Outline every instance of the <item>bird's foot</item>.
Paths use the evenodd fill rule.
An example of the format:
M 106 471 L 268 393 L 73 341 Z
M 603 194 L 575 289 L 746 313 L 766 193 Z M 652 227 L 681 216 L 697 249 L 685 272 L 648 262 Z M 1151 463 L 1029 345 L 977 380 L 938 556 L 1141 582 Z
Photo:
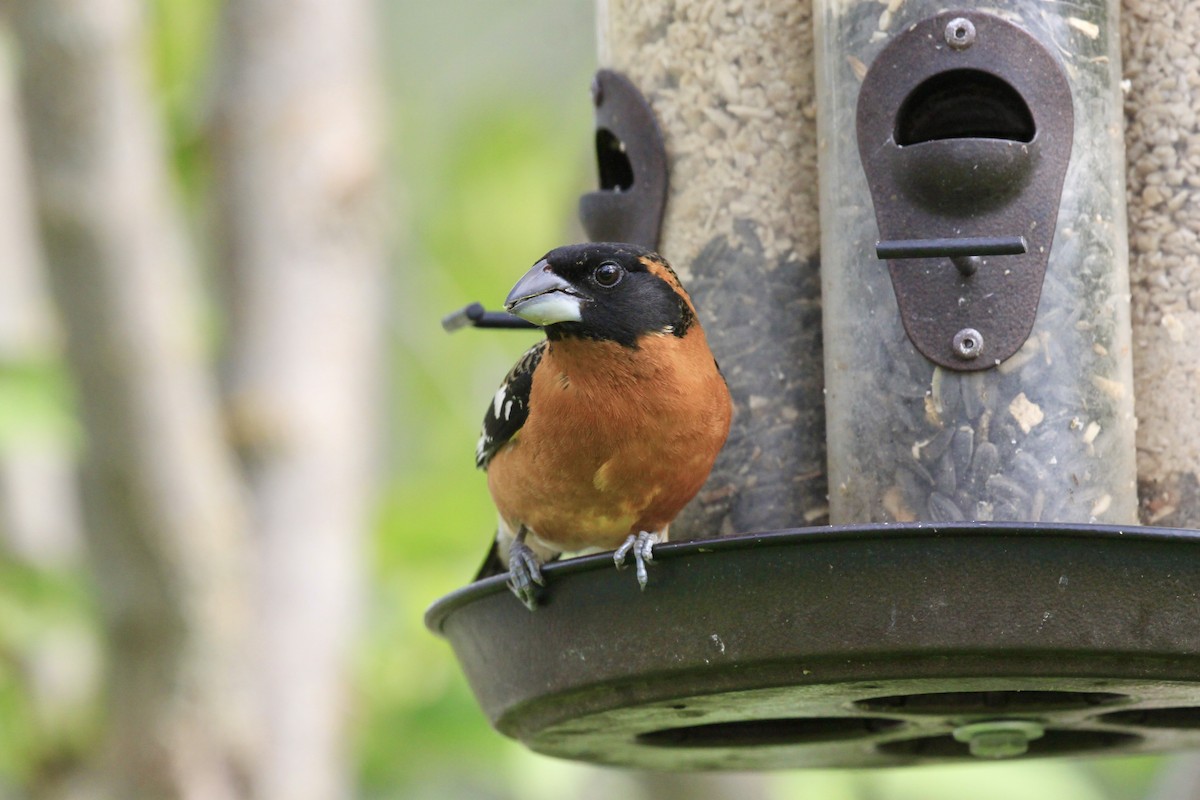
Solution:
M 648 580 L 646 565 L 653 561 L 653 547 L 661 541 L 657 533 L 643 531 L 636 534 L 631 534 L 626 540 L 613 554 L 614 561 L 618 569 L 624 568 L 626 556 L 632 551 L 635 558 L 637 580 L 641 589 L 646 587 Z
M 544 580 L 541 569 L 541 563 L 536 554 L 519 539 L 511 544 L 509 556 L 509 564 L 510 578 L 507 585 L 531 612 L 537 608 L 540 587 L 544 586 Z

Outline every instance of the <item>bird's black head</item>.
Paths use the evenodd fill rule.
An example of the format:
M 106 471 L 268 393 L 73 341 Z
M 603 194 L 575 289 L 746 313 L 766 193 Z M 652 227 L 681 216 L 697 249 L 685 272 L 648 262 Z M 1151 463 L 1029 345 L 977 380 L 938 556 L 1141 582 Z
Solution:
M 638 338 L 648 332 L 683 336 L 695 320 L 694 308 L 670 266 L 654 252 L 631 244 L 587 243 L 558 248 L 549 252 L 514 286 L 504 304 L 510 312 L 543 327 L 551 340 L 574 337 L 614 341 L 628 347 L 636 347 Z

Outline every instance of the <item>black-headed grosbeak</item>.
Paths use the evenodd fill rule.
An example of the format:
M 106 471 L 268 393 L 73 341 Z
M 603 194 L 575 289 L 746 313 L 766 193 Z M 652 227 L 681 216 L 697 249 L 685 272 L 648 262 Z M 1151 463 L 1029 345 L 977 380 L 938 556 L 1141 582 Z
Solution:
M 487 471 L 489 488 L 500 515 L 494 557 L 509 568 L 511 589 L 532 611 L 543 579 L 540 565 L 565 552 L 613 549 L 618 568 L 632 550 L 639 583 L 644 589 L 654 544 L 666 541 L 671 521 L 703 485 L 728 434 L 733 409 L 728 388 L 712 354 L 690 298 L 671 267 L 656 253 L 629 244 L 589 243 L 558 248 L 544 255 L 513 288 L 504 304 L 509 311 L 543 328 L 547 338 L 528 350 L 509 373 L 487 409 L 476 454 L 477 466 Z

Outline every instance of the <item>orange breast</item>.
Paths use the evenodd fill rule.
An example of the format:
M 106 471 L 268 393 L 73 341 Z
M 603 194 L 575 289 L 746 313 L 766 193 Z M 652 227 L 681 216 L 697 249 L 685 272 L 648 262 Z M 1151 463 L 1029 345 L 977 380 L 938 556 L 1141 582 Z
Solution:
M 662 530 L 701 488 L 727 435 L 731 416 L 731 400 L 698 325 L 684 337 L 654 334 L 644 337 L 637 350 L 604 341 L 566 340 L 552 342 L 533 378 L 528 421 L 514 439 L 495 455 L 488 469 L 489 488 L 501 514 L 514 529 L 523 524 L 545 543 L 566 551 L 587 547 L 616 548 L 631 532 Z

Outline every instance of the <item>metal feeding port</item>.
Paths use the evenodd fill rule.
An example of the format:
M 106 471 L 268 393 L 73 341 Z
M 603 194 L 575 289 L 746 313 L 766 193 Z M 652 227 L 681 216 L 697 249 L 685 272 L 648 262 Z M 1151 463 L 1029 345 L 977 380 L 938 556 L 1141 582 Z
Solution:
M 857 137 L 880 231 L 877 257 L 887 259 L 906 334 L 925 357 L 951 370 L 991 369 L 1017 352 L 1032 330 L 1050 253 L 1074 129 L 1071 91 L 1060 64 L 1041 42 L 1020 27 L 989 13 L 954 11 L 928 18 L 893 38 L 872 63 L 858 98 Z
M 580 220 L 591 240 L 629 242 L 655 249 L 658 244 L 668 189 L 667 160 L 661 134 L 652 109 L 628 77 L 610 70 L 602 69 L 595 75 L 592 86 L 592 98 L 595 111 L 595 148 L 600 187 L 580 197 L 579 208 Z
M 1166 528 L 995 524 L 883 525 L 785 531 L 659 546 L 644 593 L 603 555 L 548 565 L 546 604 L 531 615 L 496 576 L 439 600 L 427 613 L 427 626 L 449 640 L 486 715 L 497 729 L 541 753 L 602 764 L 673 770 L 894 766 L 918 763 L 1147 752 L 1200 745 L 1200 534 Z

